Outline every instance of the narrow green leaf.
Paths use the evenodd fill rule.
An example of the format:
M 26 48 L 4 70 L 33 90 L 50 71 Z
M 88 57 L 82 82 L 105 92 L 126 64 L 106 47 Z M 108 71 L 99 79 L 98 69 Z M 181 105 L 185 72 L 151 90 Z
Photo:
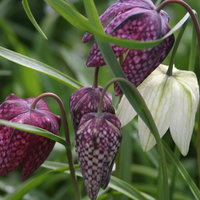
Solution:
M 48 131 L 41 128 L 30 125 L 17 123 L 12 122 L 4 120 L 1 120 L 0 118 L 0 124 L 3 125 L 7 126 L 20 130 L 30 133 L 38 135 L 43 136 L 61 144 L 65 146 L 66 147 L 67 145 L 65 141 L 62 137 L 56 135 Z
M 200 198 L 200 191 L 196 185 L 193 180 L 188 173 L 182 164 L 176 157 L 170 149 L 166 143 L 164 143 L 164 149 L 168 157 L 171 161 L 177 168 L 180 174 L 185 181 L 187 185 L 188 185 L 196 200 L 199 200 Z
M 112 175 L 111 180 L 108 186 L 109 187 L 123 194 L 132 199 L 137 200 L 155 200 L 154 198 L 148 195 L 141 192 L 135 188 L 124 181 L 117 178 L 113 176 Z M 64 164 L 62 163 L 47 161 L 42 165 L 42 166 L 48 169 L 52 169 L 55 170 L 57 166 L 58 167 L 63 167 Z M 82 176 L 79 170 L 76 170 L 76 175 L 82 177 Z M 69 171 L 66 171 L 66 173 L 69 173 Z
M 7 196 L 6 196 L 5 200 L 18 200 L 22 199 L 23 196 L 31 190 L 44 182 L 50 176 L 60 172 L 64 172 L 69 174 L 69 167 L 64 163 L 55 162 L 51 161 L 45 161 L 42 166 L 48 169 L 51 169 L 51 171 L 46 173 L 42 175 L 31 179 L 27 181 L 21 185 L 11 194 Z M 155 200 L 154 198 L 150 196 L 139 191 L 132 186 L 121 180 L 115 177 L 111 177 L 111 181 L 110 182 L 109 187 L 125 195 L 131 199 L 136 200 Z M 76 175 L 82 177 L 80 170 L 76 170 Z
M 197 54 L 198 46 L 197 48 L 197 43 L 196 32 L 193 24 L 192 35 L 192 41 L 190 45 L 190 54 L 189 59 L 188 70 L 193 71 L 194 71 L 195 67 L 196 58 Z
M 160 169 L 159 178 L 159 183 L 160 189 L 158 189 L 158 193 L 159 197 L 157 197 L 161 200 L 169 200 L 169 192 L 168 179 L 166 161 L 165 155 L 163 147 L 158 130 L 151 114 L 144 100 L 138 91 L 133 85 L 130 88 L 130 84 L 125 83 L 120 81 L 119 84 L 122 91 L 126 96 L 130 103 L 141 118 L 153 134 L 155 138 L 157 144 L 157 148 L 160 158 L 159 156 L 160 162 L 160 166 L 159 171 Z M 121 77 L 126 79 L 121 67 L 118 62 L 110 45 L 102 40 L 97 36 L 95 36 L 95 38 L 99 47 L 101 52 L 104 59 L 108 65 L 111 71 L 115 77 Z M 97 21 L 99 20 L 95 5 L 93 1 L 90 1 L 84 0 L 84 3 L 88 17 L 92 24 L 97 27 L 101 30 L 102 28 Z
M 181 27 L 189 17 L 189 13 L 186 14 L 165 36 L 157 40 L 152 41 L 148 42 L 143 42 L 134 40 L 130 40 L 118 38 L 104 33 L 101 29 L 98 29 L 89 22 L 88 23 L 88 19 L 83 16 L 78 12 L 68 3 L 62 0 L 44 0 L 53 8 L 63 17 L 73 25 L 78 28 L 82 30 L 86 31 L 98 36 L 101 39 L 109 43 L 111 43 L 115 44 L 119 46 L 126 47 L 132 49 L 146 49 L 155 46 L 171 35 Z
M 34 188 L 38 186 L 44 182 L 47 179 L 51 176 L 64 171 L 69 170 L 69 168 L 65 163 L 65 167 L 59 168 L 55 170 L 53 170 L 42 175 L 31 179 L 25 182 L 18 187 L 16 189 L 13 193 L 5 197 L 5 200 L 21 200 L 24 195 Z
M 69 3 L 65 1 L 61 0 L 44 0 L 54 9 L 64 18 L 68 21 L 74 26 L 82 30 L 87 31 L 88 29 L 87 27 L 89 26 L 88 19 L 86 18 L 73 8 L 73 6 Z
M 56 69 L 55 69 L 52 67 L 48 66 L 48 65 L 36 60 L 31 58 L 15 52 L 8 49 L 4 48 L 0 46 L 0 57 L 2 57 L 13 62 L 25 67 L 39 72 L 47 75 L 63 83 L 69 87 L 73 89 L 77 89 L 82 86 L 82 84 L 70 77 Z
M 41 35 L 46 39 L 47 39 L 47 37 L 38 24 L 33 15 L 30 9 L 28 2 L 28 0 L 22 0 L 22 4 L 25 11 L 29 19 L 34 26 Z
M 137 200 L 155 200 L 154 198 L 149 195 L 143 193 L 138 190 L 124 181 L 119 179 L 120 178 L 117 178 L 113 176 L 112 175 L 111 180 L 108 186 L 113 189 L 123 194 L 132 199 Z

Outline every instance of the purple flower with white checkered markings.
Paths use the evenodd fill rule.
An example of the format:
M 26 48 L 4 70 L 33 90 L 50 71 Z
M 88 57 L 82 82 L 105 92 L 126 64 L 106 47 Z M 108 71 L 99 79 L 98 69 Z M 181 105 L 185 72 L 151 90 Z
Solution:
M 54 146 L 55 142 L 47 138 L 37 135 L 24 132 L 23 131 L 14 129 L 10 127 L 1 125 L 0 128 L 0 176 L 3 176 L 12 171 L 16 169 L 20 166 L 23 166 L 22 175 L 22 179 L 27 179 L 46 159 Z M 0 119 L 6 120 L 18 123 L 31 125 L 39 127 L 52 132 L 57 135 L 59 131 L 60 125 L 60 117 L 51 113 L 47 105 L 44 100 L 40 100 L 34 109 L 29 108 L 33 102 L 37 98 L 30 98 L 24 99 L 20 98 L 13 94 L 10 94 L 0 106 Z
M 114 162 L 117 152 L 119 148 L 122 136 L 121 130 L 121 126 L 120 122 L 116 116 L 110 113 L 103 112 L 99 115 L 96 113 L 91 113 L 85 114 L 82 118 L 77 131 L 76 136 L 76 150 L 78 154 L 78 158 L 84 180 L 88 194 L 91 200 L 95 200 L 97 196 L 99 189 L 101 188 L 105 189 L 109 182 Z
M 89 87 L 84 87 L 76 91 L 71 95 L 70 100 L 70 109 L 74 127 L 75 130 L 77 130 L 77 128 L 83 115 L 87 113 L 93 112 L 97 112 L 99 102 L 100 98 L 103 88 L 99 87 L 96 88 L 91 86 L 87 86 Z M 112 105 L 112 96 L 108 91 L 104 97 L 102 111 L 104 112 L 115 113 L 115 111 Z
M 156 11 L 156 8 L 153 3 L 149 0 L 119 0 L 105 11 L 101 16 L 100 19 L 105 28 L 104 29 L 107 34 L 121 38 L 133 40 L 144 41 L 150 41 L 158 39 L 164 36 L 170 29 L 168 25 L 169 18 L 167 13 L 163 11 Z M 116 57 L 125 57 L 121 64 L 125 75 L 129 81 L 131 81 L 136 87 L 163 61 L 168 54 L 173 45 L 175 36 L 171 35 L 156 46 L 152 48 L 141 50 L 130 49 L 121 47 L 115 45 L 111 45 Z M 94 67 L 106 65 L 104 61 L 96 42 L 92 46 L 86 65 L 89 67 Z M 93 35 L 87 33 L 83 38 L 83 42 L 87 42 Z M 121 92 L 117 84 L 115 84 L 115 91 L 118 96 Z

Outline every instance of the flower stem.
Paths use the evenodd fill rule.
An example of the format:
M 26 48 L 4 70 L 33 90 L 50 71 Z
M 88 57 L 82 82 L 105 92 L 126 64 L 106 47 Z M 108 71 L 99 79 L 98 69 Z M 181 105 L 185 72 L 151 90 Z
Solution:
M 168 76 L 172 76 L 173 71 L 173 67 L 175 56 L 181 40 L 184 32 L 187 26 L 188 22 L 188 20 L 182 25 L 184 26 L 182 26 L 177 38 L 172 52 L 170 61 L 169 66 L 167 73 Z
M 167 166 L 166 159 L 163 146 L 161 141 L 160 136 L 156 127 L 155 128 L 154 130 L 156 130 L 153 134 L 155 138 L 157 145 L 158 152 L 160 156 L 160 175 L 161 191 L 163 191 L 159 193 L 162 195 L 158 198 L 161 200 L 169 200 L 169 188 L 168 183 Z M 111 85 L 115 82 L 122 82 L 126 83 L 129 88 L 135 91 L 136 89 L 134 85 L 129 81 L 123 78 L 118 77 L 113 79 L 107 83 L 103 90 L 101 94 L 100 100 L 98 108 L 98 113 L 100 113 L 102 112 L 103 100 L 105 94 L 110 85 Z M 149 115 L 151 115 L 150 112 Z
M 95 70 L 94 74 L 93 87 L 96 88 L 98 87 L 98 79 L 99 71 L 99 67 L 96 67 Z
M 176 3 L 182 5 L 189 13 L 194 24 L 194 25 L 196 32 L 197 40 L 198 38 L 199 53 L 200 55 L 200 28 L 199 23 L 197 17 L 194 12 L 192 8 L 185 2 L 182 0 L 167 0 L 163 2 L 157 7 L 156 11 L 157 9 L 158 13 L 162 8 L 169 4 L 174 3 Z
M 65 136 L 67 145 L 66 147 L 66 151 L 68 159 L 70 172 L 71 177 L 73 185 L 74 185 L 75 193 L 75 199 L 77 200 L 81 200 L 81 198 L 78 184 L 76 175 L 75 174 L 75 169 L 74 167 L 72 155 L 71 148 L 70 136 L 69 131 L 67 119 L 65 110 L 64 105 L 61 99 L 56 94 L 52 93 L 44 93 L 40 95 L 35 99 L 30 108 L 33 109 L 35 109 L 36 105 L 40 99 L 44 98 L 45 97 L 50 97 L 54 98 L 57 102 L 60 108 L 61 113 L 61 117 L 64 127 Z
M 176 180 L 177 176 L 177 173 L 178 171 L 176 166 L 173 166 L 171 178 L 170 191 L 170 200 L 173 200 L 174 193 Z M 178 159 L 179 159 L 181 154 L 180 153 L 180 152 L 176 146 L 175 147 L 174 154 L 177 158 Z
M 198 114 L 199 112 L 198 117 L 198 122 L 197 137 L 196 147 L 197 149 L 196 148 L 197 153 L 197 158 L 198 172 L 198 184 L 200 189 L 200 144 L 199 146 L 200 142 L 200 106 L 198 108 Z M 200 105 L 200 103 L 198 104 Z
M 157 144 L 157 148 L 160 160 L 160 166 L 162 186 L 162 197 L 158 199 L 161 200 L 169 200 L 169 188 L 168 184 L 167 165 L 164 151 L 163 147 L 158 130 L 150 112 L 144 100 L 135 87 L 135 86 L 130 83 L 125 79 L 121 78 L 123 82 L 127 82 L 127 85 L 126 83 L 121 83 L 119 84 L 122 90 L 125 94 L 131 104 L 135 109 L 138 114 L 149 128 L 152 132 L 156 140 Z M 95 39 L 97 43 L 103 57 L 106 63 L 115 77 L 125 77 L 125 76 L 118 62 L 110 45 L 95 35 Z M 89 21 L 89 22 L 103 32 L 104 31 L 101 23 L 99 19 L 97 11 L 93 0 L 83 0 L 84 4 Z M 101 113 L 101 106 L 99 102 L 99 110 Z M 112 82 L 118 81 L 113 79 L 114 81 Z M 127 86 L 128 83 L 128 88 Z

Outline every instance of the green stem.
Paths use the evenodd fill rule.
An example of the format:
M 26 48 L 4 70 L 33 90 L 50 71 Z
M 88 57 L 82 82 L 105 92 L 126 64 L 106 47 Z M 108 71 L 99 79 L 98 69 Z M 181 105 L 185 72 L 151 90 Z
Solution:
M 70 136 L 67 119 L 65 110 L 64 105 L 61 99 L 56 94 L 52 93 L 44 93 L 40 95 L 34 100 L 34 101 L 30 107 L 30 109 L 35 109 L 36 105 L 38 102 L 40 100 L 45 97 L 50 97 L 54 98 L 57 102 L 60 108 L 61 113 L 61 117 L 64 127 L 65 136 L 67 145 L 66 147 L 66 151 L 68 159 L 70 172 L 71 177 L 73 185 L 74 185 L 75 193 L 75 199 L 77 200 L 81 200 L 81 198 L 78 183 L 77 178 L 75 174 L 75 170 L 73 162 L 71 147 Z
M 154 122 L 153 124 L 154 128 L 153 129 L 153 134 L 155 138 L 157 145 L 158 152 L 160 156 L 160 176 L 159 184 L 160 182 L 161 191 L 159 191 L 159 199 L 168 200 L 169 198 L 168 178 L 167 171 L 167 165 L 164 151 L 160 137 L 156 126 Z M 100 102 L 98 108 L 98 113 L 100 113 L 102 112 L 103 100 L 104 96 L 110 85 L 111 85 L 115 82 L 122 82 L 126 84 L 131 90 L 135 91 L 136 89 L 134 85 L 129 81 L 123 78 L 120 78 L 118 77 L 113 79 L 107 83 L 103 90 L 100 98 Z M 149 118 L 152 118 L 150 112 L 146 114 L 149 115 Z M 141 98 L 142 100 L 142 97 Z
M 196 148 L 197 154 L 197 158 L 198 172 L 198 179 L 199 189 L 200 187 L 200 144 L 199 146 L 200 142 L 200 104 L 199 102 L 198 113 L 199 113 L 198 116 L 198 122 L 197 137 L 197 141 L 196 146 L 197 150 Z
M 172 52 L 170 61 L 169 66 L 167 73 L 168 76 L 172 76 L 173 72 L 173 67 L 175 56 L 181 40 L 184 32 L 187 26 L 188 22 L 188 20 L 182 25 L 184 26 L 182 26 L 177 38 Z
M 169 200 L 169 188 L 168 184 L 167 165 L 164 151 L 158 130 L 151 114 L 144 100 L 140 94 L 134 86 L 129 82 L 126 81 L 128 80 L 121 79 L 120 83 L 119 84 L 122 91 L 124 93 L 131 104 L 153 134 L 157 143 L 157 148 L 160 160 L 161 176 L 162 188 L 161 192 L 162 196 L 159 200 Z M 108 66 L 115 77 L 125 78 L 125 76 L 118 62 L 117 61 L 113 51 L 109 44 L 103 41 L 97 36 L 95 36 L 96 41 L 104 59 Z M 98 16 L 94 2 L 91 0 L 84 0 L 84 4 L 89 21 L 94 26 L 103 31 L 103 28 L 99 19 Z M 113 82 L 117 81 L 116 79 L 114 80 L 113 78 Z M 127 86 L 128 83 L 128 88 Z
M 177 168 L 174 164 L 171 177 L 170 192 L 170 200 L 173 200 L 174 193 L 175 189 L 175 185 L 177 176 L 177 172 L 178 172 Z M 178 159 L 179 159 L 181 154 L 180 153 L 180 152 L 177 147 L 176 145 L 175 147 L 174 154 L 177 158 Z

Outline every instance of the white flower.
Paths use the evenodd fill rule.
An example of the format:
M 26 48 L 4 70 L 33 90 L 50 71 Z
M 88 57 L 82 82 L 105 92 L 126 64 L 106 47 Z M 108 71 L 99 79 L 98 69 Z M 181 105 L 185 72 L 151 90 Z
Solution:
M 143 97 L 153 117 L 158 129 L 159 133 L 161 137 L 170 129 L 171 135 L 175 143 L 183 155 L 188 154 L 189 146 L 193 130 L 195 119 L 195 115 L 197 110 L 199 99 L 199 88 L 196 76 L 193 72 L 180 70 L 173 68 L 173 75 L 169 76 L 166 74 L 168 67 L 161 64 L 154 72 L 148 76 L 138 88 L 139 91 Z M 117 110 L 117 115 L 121 122 L 123 126 L 132 120 L 137 114 L 128 101 L 125 96 L 123 96 Z M 150 150 L 156 143 L 154 137 L 150 132 L 148 128 L 140 118 L 138 120 L 138 129 L 139 137 L 143 150 L 146 151 Z

